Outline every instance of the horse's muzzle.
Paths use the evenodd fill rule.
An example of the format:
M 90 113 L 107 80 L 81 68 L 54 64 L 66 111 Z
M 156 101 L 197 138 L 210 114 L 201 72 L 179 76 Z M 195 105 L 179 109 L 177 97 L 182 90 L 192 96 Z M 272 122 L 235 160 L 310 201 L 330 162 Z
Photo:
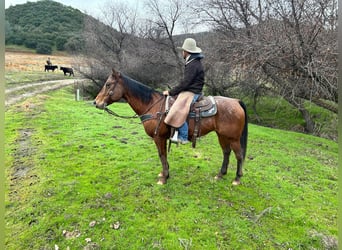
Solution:
M 101 109 L 105 109 L 107 105 L 105 104 L 107 103 L 101 103 L 101 104 L 96 102 L 96 100 L 94 100 L 93 104 L 97 107 L 95 108 Z

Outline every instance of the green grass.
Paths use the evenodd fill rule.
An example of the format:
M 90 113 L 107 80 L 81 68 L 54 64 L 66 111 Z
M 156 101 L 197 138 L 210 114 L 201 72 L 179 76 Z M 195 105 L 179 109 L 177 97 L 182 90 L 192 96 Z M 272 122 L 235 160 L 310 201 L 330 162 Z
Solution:
M 256 107 L 258 114 L 254 113 L 250 107 L 249 112 L 249 117 L 251 122 L 261 125 L 273 128 L 277 128 L 287 130 L 299 131 L 304 132 L 305 122 L 299 111 L 282 98 L 267 96 L 259 99 Z M 315 122 L 314 134 L 324 138 L 332 139 L 336 141 L 338 133 L 337 128 L 338 120 L 337 115 L 320 107 L 310 102 L 306 102 L 304 107 L 309 111 L 313 121 Z M 252 103 L 250 99 L 247 97 L 245 101 L 247 106 L 251 107 Z
M 62 74 L 64 73 L 56 72 L 37 72 L 33 71 L 31 72 L 6 72 L 5 79 L 5 88 L 7 88 L 16 87 L 24 84 L 38 82 L 46 81 L 59 80 L 63 80 L 67 78 Z
M 31 49 L 24 46 L 14 45 L 10 44 L 12 45 L 6 45 L 5 47 L 6 51 L 24 52 L 36 53 L 35 52 L 37 51 L 35 49 Z
M 6 249 L 54 249 L 56 245 L 61 249 L 152 249 L 336 249 L 337 223 L 337 142 L 297 133 L 257 126 L 250 124 L 248 151 L 241 185 L 236 187 L 231 185 L 236 170 L 233 156 L 226 178 L 215 182 L 214 177 L 219 170 L 222 156 L 215 133 L 202 137 L 195 150 L 188 145 L 171 148 L 169 159 L 171 177 L 165 186 L 156 185 L 161 166 L 154 143 L 146 134 L 138 119 L 125 119 L 115 118 L 85 102 L 74 102 L 74 96 L 66 88 L 53 93 L 30 99 L 30 108 L 26 109 L 20 105 L 13 106 L 6 113 L 6 193 Z M 123 115 L 133 115 L 132 111 L 127 104 L 117 103 L 110 108 Z M 25 174 L 19 175 L 18 169 L 25 170 Z

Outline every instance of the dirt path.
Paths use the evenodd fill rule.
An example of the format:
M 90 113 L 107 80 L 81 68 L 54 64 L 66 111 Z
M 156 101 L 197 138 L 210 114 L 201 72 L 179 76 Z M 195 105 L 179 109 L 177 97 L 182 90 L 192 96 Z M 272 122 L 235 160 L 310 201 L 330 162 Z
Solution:
M 35 83 L 31 83 L 20 86 L 15 87 L 6 89 L 5 92 L 6 98 L 5 102 L 5 106 L 16 104 L 16 103 L 25 99 L 36 95 L 42 93 L 49 91 L 58 89 L 75 83 L 77 81 L 82 81 L 82 79 L 76 79 L 72 78 L 74 79 L 61 80 L 57 80 L 47 81 Z M 26 89 L 27 93 L 23 93 Z M 15 92 L 19 92 L 16 96 Z
M 34 157 L 36 147 L 31 140 L 32 136 L 36 131 L 32 128 L 21 128 L 19 131 L 19 136 L 15 142 L 16 146 L 13 151 L 13 155 L 14 159 L 10 175 L 10 187 L 9 196 L 14 200 L 21 199 L 22 195 L 21 190 L 22 186 L 27 184 L 32 185 L 39 181 L 39 176 L 34 171 L 33 157 Z M 28 98 L 49 91 L 54 90 L 74 84 L 74 83 L 83 81 L 82 79 L 72 78 L 73 79 L 44 81 L 40 82 L 24 84 L 19 86 L 17 85 L 14 87 L 5 89 L 5 93 L 6 97 L 5 102 L 5 107 L 15 104 Z M 30 109 L 31 113 L 25 113 L 32 115 L 35 109 Z

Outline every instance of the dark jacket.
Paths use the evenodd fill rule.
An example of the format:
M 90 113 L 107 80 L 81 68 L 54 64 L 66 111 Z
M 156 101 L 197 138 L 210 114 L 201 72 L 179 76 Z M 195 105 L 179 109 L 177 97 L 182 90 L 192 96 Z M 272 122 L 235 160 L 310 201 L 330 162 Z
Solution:
M 183 80 L 176 86 L 169 90 L 169 94 L 172 96 L 177 95 L 181 92 L 184 91 L 188 91 L 192 92 L 196 94 L 200 94 L 202 91 L 204 83 L 204 72 L 201 60 L 204 56 L 201 54 L 191 54 L 190 58 L 187 61 L 185 67 Z

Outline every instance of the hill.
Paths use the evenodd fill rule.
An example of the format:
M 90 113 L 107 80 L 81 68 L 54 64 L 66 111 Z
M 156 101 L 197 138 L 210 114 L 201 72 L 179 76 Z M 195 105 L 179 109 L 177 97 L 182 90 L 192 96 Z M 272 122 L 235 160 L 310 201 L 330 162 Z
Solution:
M 338 181 L 337 173 L 338 147 L 337 143 L 317 137 L 251 125 L 249 127 L 249 142 L 242 183 L 239 187 L 230 184 L 235 175 L 235 160 L 233 156 L 227 176 L 222 181 L 215 181 L 214 177 L 219 170 L 222 155 L 215 133 L 202 137 L 194 150 L 188 144 L 172 148 L 169 157 L 171 176 L 166 186 L 155 185 L 161 166 L 155 145 L 145 133 L 139 119 L 121 119 L 110 116 L 86 102 L 76 102 L 70 88 L 30 98 L 21 104 L 10 106 L 6 112 L 5 141 L 7 146 L 5 158 L 6 188 L 6 244 L 5 249 L 212 249 L 337 249 L 337 202 Z M 134 115 L 127 103 L 115 103 L 109 108 L 123 115 Z
M 60 3 L 49 0 L 43 0 L 36 2 L 30 2 L 9 7 L 5 11 L 5 25 L 6 45 L 12 44 L 19 45 L 23 45 L 28 48 L 35 49 L 38 53 L 47 54 L 51 54 L 52 49 L 63 50 L 77 48 L 81 42 L 80 36 L 83 29 L 83 25 L 85 14 L 78 10 Z

